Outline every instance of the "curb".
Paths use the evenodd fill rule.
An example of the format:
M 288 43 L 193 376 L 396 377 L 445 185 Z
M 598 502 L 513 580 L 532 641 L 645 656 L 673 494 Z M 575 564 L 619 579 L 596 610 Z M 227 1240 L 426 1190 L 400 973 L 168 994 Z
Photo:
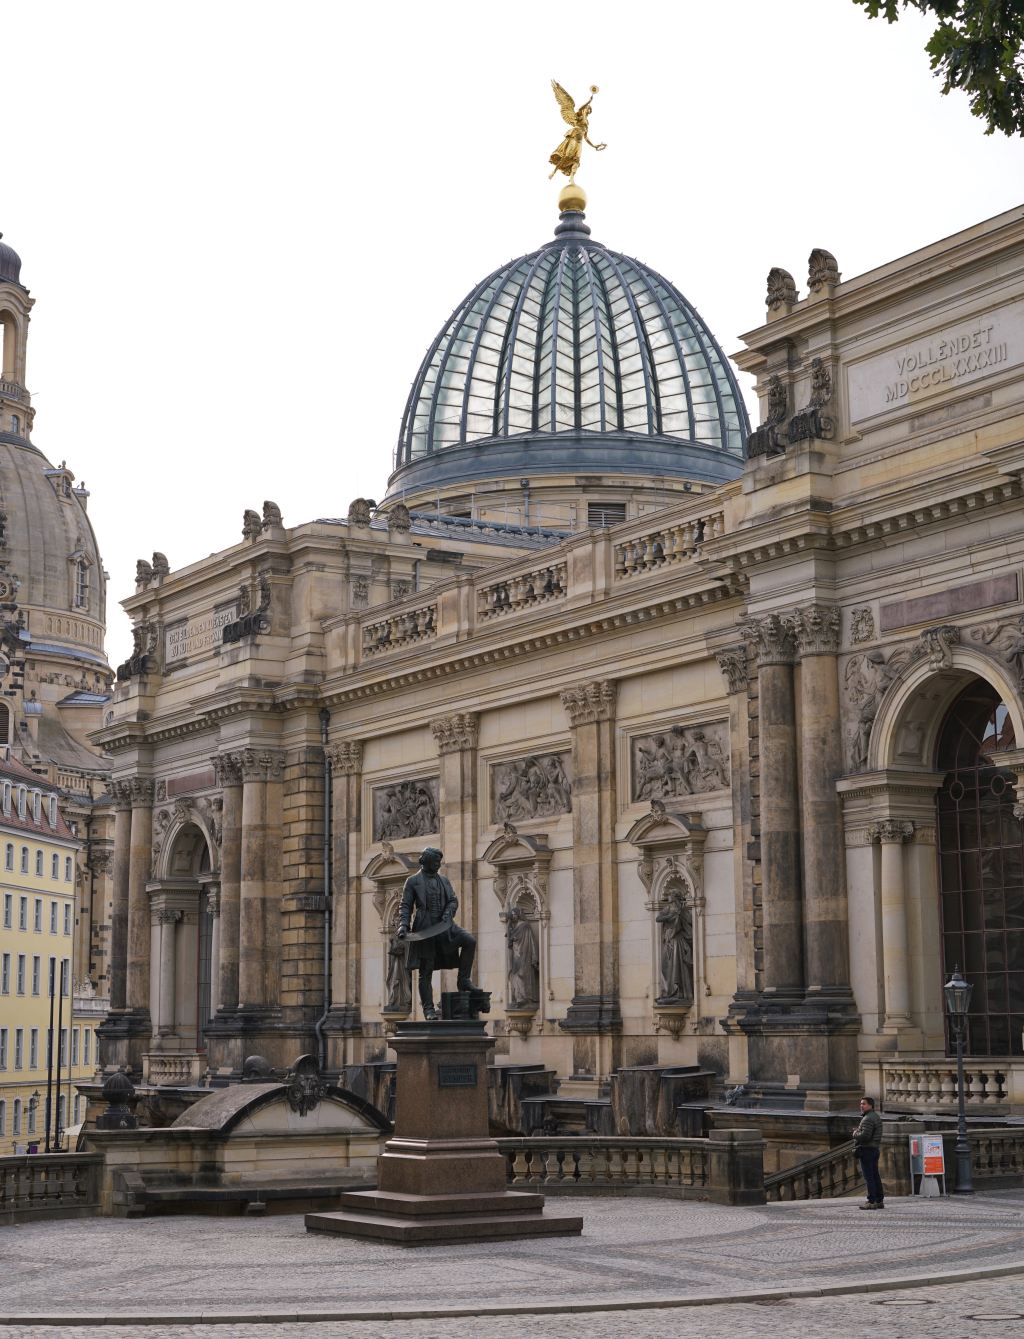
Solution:
M 955 1284 L 1024 1273 L 1024 1260 L 1013 1263 L 950 1273 L 916 1275 L 903 1278 L 724 1294 L 702 1294 L 679 1297 L 658 1297 L 635 1300 L 610 1299 L 592 1302 L 485 1305 L 474 1307 L 416 1308 L 332 1311 L 328 1310 L 170 1313 L 128 1313 L 121 1315 L 74 1313 L 55 1315 L 0 1314 L 0 1328 L 11 1326 L 106 1326 L 268 1324 L 385 1321 L 403 1321 L 425 1319 L 471 1319 L 515 1315 L 550 1315 L 640 1311 L 751 1303 L 779 1300 L 849 1295 Z

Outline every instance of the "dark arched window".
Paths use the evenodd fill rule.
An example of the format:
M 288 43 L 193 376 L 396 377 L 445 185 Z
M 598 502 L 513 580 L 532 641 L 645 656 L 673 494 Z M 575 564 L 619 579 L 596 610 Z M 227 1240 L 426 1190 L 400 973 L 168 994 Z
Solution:
M 982 1056 L 1021 1055 L 1024 1024 L 1024 828 L 1013 812 L 1016 801 L 1013 774 L 994 765 L 990 754 L 1017 746 L 1009 713 L 993 687 L 977 680 L 961 693 L 948 713 L 939 738 L 936 764 L 946 775 L 937 799 L 944 980 L 958 965 L 973 987 L 968 1044 L 969 1055 Z

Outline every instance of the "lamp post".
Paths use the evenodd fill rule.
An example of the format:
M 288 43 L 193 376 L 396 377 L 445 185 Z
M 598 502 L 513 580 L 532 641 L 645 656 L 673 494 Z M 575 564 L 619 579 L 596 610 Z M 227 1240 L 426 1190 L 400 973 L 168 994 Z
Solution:
M 958 1122 L 955 1150 L 957 1171 L 955 1193 L 970 1194 L 974 1191 L 972 1180 L 970 1147 L 967 1137 L 965 1103 L 965 1088 L 963 1058 L 963 1043 L 969 1007 L 973 988 L 962 976 L 957 966 L 953 975 L 944 987 L 946 1009 L 956 1041 L 957 1066 Z

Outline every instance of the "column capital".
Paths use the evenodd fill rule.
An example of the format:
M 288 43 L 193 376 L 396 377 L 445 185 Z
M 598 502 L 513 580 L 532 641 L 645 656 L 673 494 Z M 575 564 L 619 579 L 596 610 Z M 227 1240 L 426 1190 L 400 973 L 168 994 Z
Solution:
M 210 884 L 207 888 L 207 902 L 206 907 L 207 913 L 211 918 L 215 919 L 220 916 L 220 909 L 221 895 L 219 886 Z
M 335 775 L 358 775 L 362 769 L 362 754 L 363 746 L 361 741 L 338 741 L 327 745 L 325 751 Z
M 279 750 L 246 748 L 241 751 L 241 770 L 243 780 L 247 782 L 280 780 L 284 767 L 284 753 Z
M 439 752 L 442 755 L 476 748 L 478 736 L 479 714 L 474 712 L 467 712 L 434 719 L 429 723 Z
M 721 671 L 726 680 L 728 695 L 746 692 L 748 685 L 747 654 L 746 645 L 740 643 L 716 651 L 715 656 Z
M 912 839 L 916 827 L 912 821 L 893 819 L 884 819 L 872 825 L 868 832 L 868 839 L 872 842 L 878 841 L 884 844 L 891 843 L 903 843 Z
M 107 787 L 112 797 L 114 812 L 131 810 L 132 804 L 131 784 L 126 780 L 120 781 L 111 781 Z
M 215 770 L 217 782 L 221 787 L 241 785 L 243 779 L 242 772 L 242 753 L 238 751 L 229 751 L 210 757 Z
M 151 807 L 153 803 L 155 786 L 152 778 L 132 777 L 127 781 L 130 797 L 131 808 L 142 807 Z
M 757 618 L 752 617 L 745 620 L 742 626 L 743 637 L 754 647 L 759 667 L 771 665 L 791 665 L 795 657 L 795 648 L 791 615 L 771 613 Z
M 617 682 L 613 680 L 597 680 L 565 689 L 561 693 L 561 702 L 568 716 L 572 727 L 602 721 L 614 720 L 617 695 Z
M 797 655 L 801 658 L 812 656 L 837 655 L 839 650 L 841 627 L 841 614 L 837 606 L 814 603 L 793 611 L 789 621 L 796 644 Z
M 166 908 L 159 911 L 157 915 L 157 920 L 161 925 L 168 924 L 175 924 L 181 921 L 183 917 L 183 912 L 179 909 L 168 909 Z

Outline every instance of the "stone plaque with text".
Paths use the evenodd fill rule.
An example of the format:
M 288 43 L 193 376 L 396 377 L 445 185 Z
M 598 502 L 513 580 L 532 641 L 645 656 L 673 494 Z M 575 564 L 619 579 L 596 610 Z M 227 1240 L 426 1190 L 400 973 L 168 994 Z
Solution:
M 237 619 L 238 615 L 237 601 L 205 614 L 177 622 L 165 628 L 165 667 L 205 652 L 221 646 L 221 634 L 223 627 Z

